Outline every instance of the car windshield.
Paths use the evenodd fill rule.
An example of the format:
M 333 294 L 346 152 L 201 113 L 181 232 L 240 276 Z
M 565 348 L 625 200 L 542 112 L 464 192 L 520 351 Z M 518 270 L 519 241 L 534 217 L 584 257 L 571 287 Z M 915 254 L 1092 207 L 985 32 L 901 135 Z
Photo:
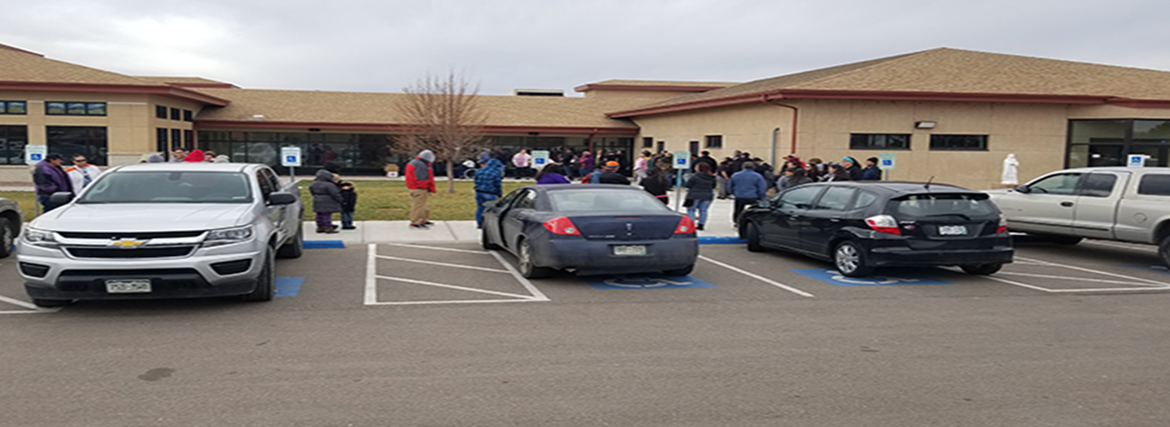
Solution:
M 171 172 L 154 171 L 150 172 L 117 172 L 103 176 L 86 191 L 77 202 L 83 204 L 114 203 L 250 203 L 252 200 L 249 182 L 244 174 L 236 172 L 180 171 Z
M 589 189 L 548 192 L 554 211 L 585 212 L 656 212 L 668 211 L 665 205 L 647 193 L 639 191 L 629 191 L 598 188 L 599 189 Z
M 976 217 L 984 217 L 998 214 L 997 210 L 986 194 L 915 194 L 891 200 L 891 211 L 895 212 L 897 216 L 919 218 L 952 216 L 970 219 Z

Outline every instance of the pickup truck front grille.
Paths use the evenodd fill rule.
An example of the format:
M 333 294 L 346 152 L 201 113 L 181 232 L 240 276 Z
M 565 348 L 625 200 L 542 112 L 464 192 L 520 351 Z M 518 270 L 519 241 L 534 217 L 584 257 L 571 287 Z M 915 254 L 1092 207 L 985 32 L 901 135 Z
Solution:
M 169 238 L 189 238 L 201 236 L 206 231 L 179 231 L 175 232 L 56 232 L 63 237 L 74 239 L 96 239 L 107 240 L 125 238 L 144 239 Z
M 193 250 L 194 246 L 185 246 L 183 247 L 151 248 L 125 249 L 115 248 L 66 248 L 66 250 L 72 257 L 79 258 L 119 259 L 153 258 L 174 257 L 181 257 L 188 256 Z

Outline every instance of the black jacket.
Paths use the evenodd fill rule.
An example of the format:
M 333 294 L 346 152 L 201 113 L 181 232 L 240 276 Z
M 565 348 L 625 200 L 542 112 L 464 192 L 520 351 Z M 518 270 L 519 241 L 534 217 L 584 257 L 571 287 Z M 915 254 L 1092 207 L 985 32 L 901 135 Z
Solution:
M 597 183 L 604 184 L 611 184 L 630 185 L 630 181 L 624 176 L 616 172 L 608 171 L 602 171 L 598 176 Z
M 358 195 L 354 189 L 350 188 L 351 189 L 341 189 L 340 192 L 342 199 L 342 212 L 354 212 L 356 209 L 356 204 Z
M 716 180 L 715 176 L 706 174 L 699 172 L 695 172 L 689 179 L 684 186 L 688 188 L 686 199 L 691 200 L 713 200 L 714 196 L 714 190 L 716 186 Z
M 657 196 L 666 195 L 669 186 L 666 177 L 659 173 L 642 180 L 642 185 L 645 190 L 651 194 Z

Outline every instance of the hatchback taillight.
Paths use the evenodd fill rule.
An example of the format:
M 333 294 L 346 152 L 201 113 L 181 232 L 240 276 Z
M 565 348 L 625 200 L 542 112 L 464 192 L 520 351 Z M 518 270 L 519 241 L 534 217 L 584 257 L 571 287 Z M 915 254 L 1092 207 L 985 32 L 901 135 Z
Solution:
M 695 233 L 695 225 L 692 219 L 687 216 L 683 216 L 680 221 L 673 234 L 690 234 Z
M 581 234 L 579 230 L 568 217 L 558 217 L 544 222 L 543 225 L 547 230 L 556 235 L 569 235 L 580 236 Z
M 880 233 L 895 235 L 901 235 L 900 229 L 896 220 L 892 216 L 886 215 L 879 215 L 871 217 L 865 219 L 866 224 L 872 229 Z
M 1006 219 L 1002 216 L 1000 216 L 997 229 L 995 234 L 1003 234 L 1008 232 Z

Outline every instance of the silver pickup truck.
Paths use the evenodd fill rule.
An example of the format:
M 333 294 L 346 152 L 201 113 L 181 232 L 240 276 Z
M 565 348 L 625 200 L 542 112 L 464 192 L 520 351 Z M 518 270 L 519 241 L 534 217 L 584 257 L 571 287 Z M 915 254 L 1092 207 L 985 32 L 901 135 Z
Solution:
M 68 304 L 71 300 L 174 298 L 240 295 L 246 301 L 268 301 L 275 295 L 274 257 L 295 258 L 301 256 L 303 239 L 302 220 L 303 207 L 295 184 L 284 184 L 270 168 L 259 164 L 155 163 L 115 167 L 104 173 L 75 198 L 69 193 L 53 194 L 53 203 L 67 203 L 29 223 L 19 241 L 16 256 L 28 295 L 36 306 L 51 307 Z
M 1087 238 L 1159 245 L 1159 253 L 1164 263 L 1170 266 L 1170 168 L 1097 167 L 1073 169 L 1052 172 L 1011 190 L 988 192 L 1007 220 L 1009 230 L 1044 236 L 1058 243 L 1075 244 Z

